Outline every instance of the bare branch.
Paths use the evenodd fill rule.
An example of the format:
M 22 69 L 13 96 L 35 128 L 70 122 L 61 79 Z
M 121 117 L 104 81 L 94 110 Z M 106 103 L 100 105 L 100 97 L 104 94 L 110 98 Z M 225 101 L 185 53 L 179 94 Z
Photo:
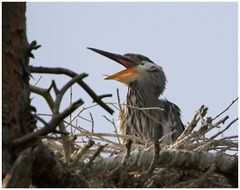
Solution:
M 55 129 L 61 121 L 71 113 L 77 109 L 77 108 L 83 104 L 83 102 L 80 98 L 79 100 L 75 102 L 70 106 L 67 108 L 62 112 L 58 114 L 54 115 L 53 116 L 51 120 L 48 124 L 48 125 L 36 131 L 37 132 L 30 133 L 13 141 L 13 146 L 15 147 L 20 146 L 24 144 L 26 144 L 30 142 L 38 140 L 40 136 L 44 136 L 50 133 L 55 130 Z
M 72 156 L 72 163 L 69 165 L 71 166 L 75 165 L 81 158 L 89 149 L 91 147 L 94 145 L 94 141 L 90 139 L 89 139 L 88 143 L 82 148 L 78 151 L 77 152 L 76 154 Z
M 125 166 L 126 166 L 127 161 L 130 156 L 131 150 L 132 140 L 130 139 L 128 139 L 126 143 L 126 153 L 122 162 L 122 165 Z
M 117 97 L 119 108 L 121 112 L 123 111 L 122 108 L 120 98 L 119 89 L 117 87 Z
M 88 167 L 92 164 L 95 159 L 101 152 L 108 144 L 104 144 L 106 145 L 99 145 L 96 151 L 93 155 L 89 160 L 89 161 L 86 165 L 86 167 Z
M 116 135 L 118 135 L 117 128 L 115 124 L 114 120 L 115 119 L 111 120 L 108 118 L 106 118 L 108 117 L 104 115 L 103 117 L 109 122 L 113 125 L 115 130 L 114 131 Z M 117 136 L 117 141 L 118 139 L 119 144 L 121 144 L 120 138 L 121 137 Z
M 238 96 L 236 99 L 232 101 L 232 102 L 229 106 L 216 116 L 211 120 L 215 120 L 216 119 L 228 110 L 229 110 L 229 108 L 238 100 Z
M 94 120 L 92 114 L 93 113 L 89 113 L 91 120 L 92 125 L 91 130 L 92 133 L 94 133 Z
M 68 76 L 73 77 L 77 76 L 78 74 L 68 69 L 61 68 L 57 67 L 58 68 L 41 67 L 36 67 L 30 66 L 29 68 L 32 73 L 40 73 L 57 74 L 64 74 Z M 78 81 L 78 83 L 93 99 L 96 102 L 103 108 L 111 114 L 113 114 L 114 111 L 107 105 L 103 102 L 101 98 L 99 98 L 99 97 L 86 83 L 82 81 Z
M 224 129 L 220 131 L 216 134 L 211 137 L 210 138 L 210 139 L 214 139 L 221 134 L 223 134 L 223 132 L 224 132 L 229 128 L 230 128 L 232 124 L 236 122 L 238 119 L 237 117 L 236 119 L 235 119 L 227 125 Z
M 42 78 L 42 77 L 41 75 L 34 85 L 35 87 L 37 85 Z
M 59 110 L 59 107 L 63 96 L 67 90 L 69 88 L 76 82 L 77 82 L 88 76 L 88 75 L 84 73 L 80 75 L 78 75 L 73 78 L 67 83 L 64 85 L 57 95 L 55 102 L 54 110 L 55 108 L 55 110 Z M 57 111 L 53 111 L 54 113 Z

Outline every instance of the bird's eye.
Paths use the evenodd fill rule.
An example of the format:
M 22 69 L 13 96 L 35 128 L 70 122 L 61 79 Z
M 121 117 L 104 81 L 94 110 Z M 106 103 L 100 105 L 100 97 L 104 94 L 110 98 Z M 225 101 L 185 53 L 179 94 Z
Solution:
M 135 60 L 140 63 L 141 61 L 141 59 L 137 56 L 136 55 Z

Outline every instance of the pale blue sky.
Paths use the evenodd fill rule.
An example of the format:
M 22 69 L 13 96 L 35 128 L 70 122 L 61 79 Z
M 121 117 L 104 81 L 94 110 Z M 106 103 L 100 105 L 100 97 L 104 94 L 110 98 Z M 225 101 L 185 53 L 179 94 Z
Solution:
M 196 110 L 203 104 L 209 107 L 209 116 L 214 116 L 221 111 L 237 97 L 237 3 L 27 3 L 27 32 L 29 41 L 35 40 L 43 46 L 34 53 L 36 58 L 30 62 L 35 66 L 64 67 L 79 73 L 86 72 L 90 76 L 84 80 L 94 89 L 97 94 L 113 93 L 113 98 L 104 99 L 110 102 L 117 102 L 116 89 L 120 88 L 121 100 L 125 100 L 127 89 L 124 85 L 115 81 L 105 81 L 102 74 L 112 74 L 124 68 L 120 65 L 85 48 L 92 47 L 121 54 L 128 53 L 141 53 L 163 67 L 168 81 L 166 89 L 162 97 L 175 103 L 182 109 L 182 119 L 184 123 L 190 121 Z M 111 124 L 103 119 L 101 115 L 111 116 L 101 108 L 87 110 L 84 116 L 88 118 L 91 111 L 95 119 L 95 130 L 99 132 L 110 132 L 114 130 Z M 42 77 L 39 86 L 48 87 L 51 80 L 55 78 L 59 87 L 70 79 L 66 77 L 56 77 L 52 75 Z M 73 89 L 73 96 L 75 100 L 81 97 L 85 102 L 84 107 L 92 104 L 91 100 L 84 91 L 75 85 Z M 33 103 L 40 113 L 51 113 L 42 99 L 34 95 Z M 237 104 L 228 113 L 233 120 L 237 116 Z M 81 126 L 91 130 L 91 124 L 82 120 L 78 120 Z M 69 104 L 69 97 L 65 97 L 62 108 Z M 237 132 L 237 123 L 234 128 L 228 131 L 233 135 Z M 118 110 L 113 116 L 117 120 Z M 34 75 L 36 80 L 40 75 Z M 32 84 L 37 82 L 31 79 Z

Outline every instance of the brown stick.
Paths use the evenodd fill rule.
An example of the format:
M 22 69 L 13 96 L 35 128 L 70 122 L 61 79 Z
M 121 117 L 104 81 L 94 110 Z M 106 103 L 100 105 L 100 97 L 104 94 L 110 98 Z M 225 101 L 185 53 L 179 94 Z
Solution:
M 54 68 L 44 67 L 36 67 L 30 66 L 29 68 L 31 73 L 40 73 L 57 74 L 64 74 L 68 76 L 73 77 L 77 76 L 78 74 L 68 69 L 66 69 L 58 67 Z M 99 96 L 83 81 L 78 81 L 77 83 L 91 96 L 93 100 L 97 103 L 108 112 L 111 114 L 113 114 L 114 111 L 106 104 L 103 102 L 101 96 Z
M 71 113 L 77 109 L 77 108 L 83 104 L 83 102 L 80 98 L 79 100 L 75 102 L 70 106 L 62 112 L 53 116 L 50 122 L 42 128 L 36 131 L 37 132 L 30 133 L 13 141 L 12 145 L 15 147 L 20 146 L 27 143 L 38 140 L 40 137 L 48 134 L 54 131 L 57 126 L 58 126 L 61 121 Z

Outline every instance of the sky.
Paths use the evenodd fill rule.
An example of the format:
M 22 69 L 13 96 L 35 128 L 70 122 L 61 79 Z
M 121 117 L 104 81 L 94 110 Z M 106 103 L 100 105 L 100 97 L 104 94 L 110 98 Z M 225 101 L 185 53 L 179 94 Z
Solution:
M 215 116 L 223 110 L 238 96 L 237 75 L 238 54 L 237 45 L 237 3 L 189 3 L 165 3 L 161 2 L 147 3 L 132 3 L 128 2 L 116 3 L 85 3 L 81 2 L 67 3 L 27 3 L 27 33 L 29 42 L 35 40 L 43 46 L 34 52 L 35 58 L 29 63 L 35 66 L 64 67 L 79 73 L 88 72 L 89 76 L 84 80 L 98 95 L 112 93 L 114 97 L 103 99 L 107 102 L 117 102 L 116 89 L 120 89 L 120 97 L 122 102 L 126 99 L 127 87 L 116 81 L 105 81 L 103 74 L 113 74 L 124 68 L 120 65 L 85 48 L 92 47 L 120 54 L 131 53 L 138 53 L 147 56 L 157 64 L 161 65 L 167 77 L 167 86 L 161 98 L 166 98 L 180 107 L 182 111 L 182 120 L 184 124 L 190 122 L 197 109 L 204 104 L 209 108 L 208 116 Z M 100 107 L 88 108 L 80 115 L 90 120 L 90 112 L 94 117 L 94 132 L 114 132 L 114 126 L 101 116 L 105 115 L 110 119 L 118 120 L 118 109 L 112 116 Z M 53 78 L 60 89 L 70 78 L 63 76 L 47 75 L 34 75 L 30 82 L 34 84 L 42 76 L 37 86 L 48 88 Z M 84 108 L 92 105 L 92 99 L 77 84 L 72 87 L 72 97 L 74 101 L 80 98 L 84 100 Z M 50 110 L 42 98 L 32 93 L 33 103 L 39 113 L 50 114 Z M 79 118 L 77 124 L 84 128 L 91 130 L 92 123 Z M 237 103 L 227 113 L 230 117 L 229 122 L 237 117 Z M 61 105 L 61 111 L 70 104 L 70 92 L 67 92 Z M 237 135 L 237 123 L 228 131 L 229 135 Z M 74 113 L 81 111 L 82 107 Z

